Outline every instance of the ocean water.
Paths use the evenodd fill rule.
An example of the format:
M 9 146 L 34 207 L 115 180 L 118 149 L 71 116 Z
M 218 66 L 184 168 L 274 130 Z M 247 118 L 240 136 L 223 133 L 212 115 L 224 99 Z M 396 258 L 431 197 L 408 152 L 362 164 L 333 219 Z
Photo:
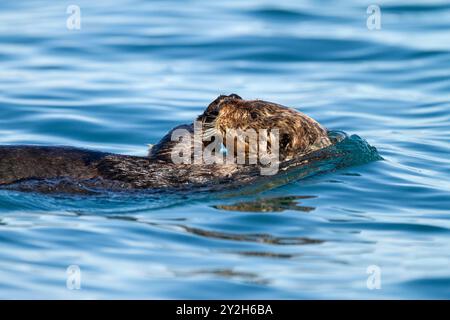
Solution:
M 295 107 L 321 122 L 327 128 L 363 138 L 378 150 L 381 161 L 356 161 L 279 184 L 250 191 L 236 189 L 232 194 L 212 193 L 141 195 L 107 194 L 93 197 L 41 195 L 0 190 L 0 298 L 86 299 L 90 298 L 215 299 L 221 298 L 308 299 L 322 298 L 367 299 L 450 298 L 450 3 L 443 1 L 376 1 L 381 10 L 381 30 L 367 28 L 367 7 L 373 3 L 362 1 L 208 1 L 151 1 L 135 0 L 101 1 L 4 1 L 0 2 L 0 144 L 68 145 L 134 155 L 145 155 L 147 143 L 154 143 L 173 126 L 190 122 L 219 94 L 236 93 L 247 99 L 259 98 Z M 81 11 L 80 29 L 67 28 L 67 7 L 74 3 Z M 79 283 L 80 290 L 70 290 Z

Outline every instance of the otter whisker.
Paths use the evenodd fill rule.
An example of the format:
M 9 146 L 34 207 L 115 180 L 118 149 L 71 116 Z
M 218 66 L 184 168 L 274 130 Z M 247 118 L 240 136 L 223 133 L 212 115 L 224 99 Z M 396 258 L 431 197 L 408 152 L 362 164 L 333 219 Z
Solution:
M 210 139 L 212 137 L 217 135 L 218 133 L 217 129 L 215 128 L 209 128 L 205 130 L 204 130 L 203 134 L 203 138 Z

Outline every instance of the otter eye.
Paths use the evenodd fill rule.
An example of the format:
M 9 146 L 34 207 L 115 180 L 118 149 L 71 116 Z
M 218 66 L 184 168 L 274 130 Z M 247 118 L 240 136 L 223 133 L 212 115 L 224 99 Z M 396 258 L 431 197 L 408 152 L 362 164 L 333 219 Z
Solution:
M 287 147 L 291 140 L 289 135 L 288 134 L 284 134 L 281 136 L 280 143 L 280 147 L 283 149 Z
M 238 99 L 242 100 L 242 99 L 239 95 L 232 93 L 234 94 L 230 94 L 228 97 L 236 99 Z
M 250 115 L 252 119 L 257 119 L 258 117 L 258 116 L 257 112 L 253 111 L 252 112 L 251 110 Z

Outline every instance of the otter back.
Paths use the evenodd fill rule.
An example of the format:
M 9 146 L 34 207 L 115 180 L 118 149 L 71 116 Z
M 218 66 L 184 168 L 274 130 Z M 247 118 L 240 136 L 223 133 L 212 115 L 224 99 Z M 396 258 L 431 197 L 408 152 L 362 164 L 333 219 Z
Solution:
M 38 179 L 63 177 L 68 176 L 79 179 L 88 179 L 97 175 L 97 171 L 94 164 L 107 155 L 106 153 L 67 147 L 52 147 L 30 146 L 0 146 L 0 184 L 6 184 L 25 179 L 35 178 Z

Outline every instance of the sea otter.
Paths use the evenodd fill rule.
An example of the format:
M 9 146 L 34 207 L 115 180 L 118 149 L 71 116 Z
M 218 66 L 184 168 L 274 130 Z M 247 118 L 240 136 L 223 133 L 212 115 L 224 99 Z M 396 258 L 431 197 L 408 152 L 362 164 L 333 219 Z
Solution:
M 187 189 L 198 187 L 210 190 L 227 186 L 240 185 L 254 182 L 261 174 L 261 164 L 235 163 L 205 163 L 201 161 L 173 163 L 174 148 L 179 148 L 183 153 L 190 152 L 195 155 L 195 139 L 173 139 L 174 132 L 182 130 L 192 137 L 196 136 L 194 124 L 179 126 L 171 131 L 152 147 L 147 157 L 141 157 L 115 154 L 68 147 L 34 146 L 0 146 L 0 188 L 27 191 L 50 192 L 88 192 L 102 190 L 111 190 L 116 191 L 144 189 L 150 190 Z M 273 150 L 277 150 L 280 170 L 285 170 L 324 156 L 316 153 L 332 144 L 325 128 L 313 119 L 298 111 L 275 103 L 259 100 L 245 100 L 236 94 L 222 95 L 215 99 L 197 119 L 196 123 L 200 124 L 201 134 L 201 151 L 207 147 L 206 142 L 212 137 L 223 136 L 223 145 L 236 145 L 235 152 L 242 149 L 248 158 L 253 147 L 249 140 L 238 135 L 233 137 L 233 141 L 227 141 L 227 131 L 241 132 L 251 129 L 256 131 L 262 129 L 277 132 L 278 136 L 276 149 L 272 140 L 268 140 L 268 147 Z

